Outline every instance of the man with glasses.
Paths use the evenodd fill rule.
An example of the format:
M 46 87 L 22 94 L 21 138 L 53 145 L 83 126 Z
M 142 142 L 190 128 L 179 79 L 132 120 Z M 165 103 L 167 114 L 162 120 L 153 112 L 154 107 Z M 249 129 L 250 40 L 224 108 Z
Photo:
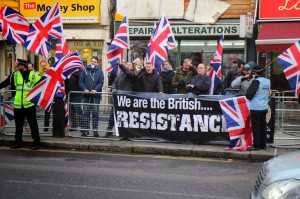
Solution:
M 198 96 L 198 95 L 205 94 L 209 94 L 209 90 L 211 86 L 211 80 L 206 71 L 206 66 L 202 63 L 200 63 L 197 68 L 197 70 L 198 74 L 192 77 L 192 78 L 187 85 L 186 88 L 187 91 L 192 93 Z

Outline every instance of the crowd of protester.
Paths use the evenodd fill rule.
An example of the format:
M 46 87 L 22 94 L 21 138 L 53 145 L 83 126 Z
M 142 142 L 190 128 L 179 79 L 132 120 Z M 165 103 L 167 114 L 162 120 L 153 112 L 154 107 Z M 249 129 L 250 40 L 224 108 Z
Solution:
M 212 81 L 207 72 L 208 67 L 201 63 L 195 66 L 190 58 L 184 59 L 182 66 L 174 68 L 171 61 L 165 59 L 160 73 L 156 72 L 154 65 L 150 62 L 143 63 L 142 59 L 138 58 L 132 62 L 123 60 L 118 64 L 119 68 L 119 74 L 109 73 L 108 79 L 110 90 L 113 93 L 119 90 L 139 92 L 154 92 L 172 94 L 194 94 L 188 96 L 208 95 L 211 87 Z M 91 120 L 94 137 L 99 137 L 98 131 L 99 113 L 99 105 L 102 98 L 101 94 L 104 81 L 104 74 L 100 67 L 98 67 L 98 57 L 92 57 L 90 64 L 84 68 L 76 70 L 66 82 L 66 93 L 76 91 L 70 97 L 70 131 L 79 128 L 83 137 L 89 135 L 90 125 Z M 260 127 L 265 117 L 266 111 L 266 100 L 270 91 L 270 86 L 268 81 L 263 78 L 264 74 L 264 69 L 253 62 L 245 64 L 242 60 L 237 59 L 226 73 L 225 79 L 220 85 L 217 94 L 224 94 L 224 90 L 229 89 L 237 89 L 240 95 L 246 95 L 251 103 L 251 113 L 253 122 L 252 125 L 256 132 L 254 142 L 255 144 L 253 149 L 265 149 L 265 140 L 262 140 L 261 135 L 265 136 L 265 128 Z M 111 110 L 106 133 L 104 137 L 108 137 L 112 136 L 114 125 L 114 118 L 113 111 Z M 10 85 L 14 88 L 13 73 L 7 79 L 0 83 L 0 89 Z M 34 74 L 39 73 L 34 70 L 32 63 L 25 63 L 26 68 Z M 263 98 L 263 104 L 257 109 L 255 105 L 256 101 L 261 102 Z M 16 147 L 20 146 L 21 138 L 16 139 Z M 39 145 L 39 138 L 36 138 L 34 145 Z M 47 124 L 49 127 L 49 122 L 45 121 L 45 131 L 47 131 Z M 261 88 L 259 85 L 264 85 L 267 89 Z M 22 135 L 21 130 L 15 135 Z M 36 129 L 36 126 L 31 124 L 32 128 Z M 84 104 L 82 110 L 80 103 Z M 260 95 L 264 90 L 264 96 Z M 17 123 L 20 127 L 21 122 Z M 20 61 L 19 65 L 23 64 Z

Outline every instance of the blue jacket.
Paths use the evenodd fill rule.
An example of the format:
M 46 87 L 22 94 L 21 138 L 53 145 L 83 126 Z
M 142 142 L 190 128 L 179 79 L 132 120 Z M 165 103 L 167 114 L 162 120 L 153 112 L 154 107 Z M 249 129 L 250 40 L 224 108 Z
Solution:
M 104 75 L 102 70 L 97 66 L 96 65 L 94 69 L 93 70 L 89 64 L 84 71 L 83 69 L 82 71 L 79 78 L 79 85 L 83 92 L 86 89 L 90 91 L 92 90 L 96 90 L 98 92 L 102 92 L 102 89 L 104 81 Z M 99 95 L 95 95 L 95 97 L 100 97 Z
M 270 92 L 270 80 L 265 78 L 266 77 L 260 77 L 255 80 L 252 81 L 259 81 L 259 85 L 257 90 L 255 94 L 251 100 L 250 101 L 250 110 L 267 110 L 268 108 L 268 99 Z

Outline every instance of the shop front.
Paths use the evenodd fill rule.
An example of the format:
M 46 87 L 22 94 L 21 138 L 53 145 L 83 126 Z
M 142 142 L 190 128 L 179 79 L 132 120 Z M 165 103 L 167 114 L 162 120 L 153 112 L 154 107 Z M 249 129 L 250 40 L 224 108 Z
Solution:
M 240 26 L 239 23 L 217 24 L 213 25 L 185 24 L 180 24 L 170 20 L 170 22 L 177 44 L 177 48 L 169 51 L 168 54 L 168 58 L 172 63 L 174 67 L 181 66 L 182 61 L 186 58 L 192 58 L 194 66 L 200 63 L 207 65 L 210 63 L 211 58 L 215 52 L 223 31 L 225 36 L 224 42 L 223 59 L 222 67 L 224 74 L 227 69 L 231 67 L 233 61 L 239 58 L 245 61 L 245 54 L 246 44 L 245 40 L 239 37 Z M 130 49 L 128 53 L 128 59 L 133 60 L 138 57 L 145 58 L 146 50 L 152 32 L 153 26 L 135 25 L 131 23 L 129 27 L 130 41 Z
M 292 0 L 293 1 L 280 0 L 276 1 L 270 0 L 265 0 L 259 2 L 258 29 L 258 36 L 256 42 L 256 47 L 258 55 L 258 63 L 264 66 L 268 66 L 268 76 L 271 81 L 271 89 L 281 91 L 290 90 L 290 87 L 284 75 L 280 65 L 277 61 L 277 57 L 281 54 L 297 41 L 300 39 L 300 15 L 298 11 L 296 6 L 298 1 Z
M 106 43 L 109 39 L 110 34 L 108 26 L 110 26 L 108 12 L 102 12 L 101 7 L 107 7 L 107 1 L 92 0 L 85 2 L 78 0 L 73 1 L 68 0 L 60 2 L 62 23 L 63 23 L 63 32 L 69 48 L 72 51 L 76 50 L 85 66 L 90 63 L 91 57 L 96 56 L 99 58 L 99 66 L 106 65 L 102 60 L 105 62 L 105 52 L 107 47 L 102 44 Z M 58 1 L 50 0 L 46 2 L 42 0 L 36 0 L 32 1 L 28 0 L 20 0 L 20 12 L 27 18 L 30 23 L 32 23 L 40 17 Z M 41 56 L 27 50 L 20 46 L 20 50 L 17 56 L 31 60 L 34 64 L 34 68 L 42 74 L 49 68 L 55 57 L 56 40 L 55 39 L 51 41 L 52 47 L 46 60 Z

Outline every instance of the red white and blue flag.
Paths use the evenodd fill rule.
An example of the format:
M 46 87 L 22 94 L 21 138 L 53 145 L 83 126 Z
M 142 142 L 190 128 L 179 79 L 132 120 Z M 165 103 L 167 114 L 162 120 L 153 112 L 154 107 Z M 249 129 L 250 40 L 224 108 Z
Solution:
M 23 46 L 30 51 L 40 55 L 45 59 L 47 59 L 49 52 L 51 49 L 51 39 L 64 37 L 63 36 L 63 29 L 61 19 L 60 8 L 59 3 L 57 3 L 39 19 L 34 22 L 34 23 L 30 25 L 30 28 L 27 39 Z
M 224 36 L 224 32 L 223 32 L 220 40 L 216 51 L 212 57 L 210 64 L 210 68 L 209 68 L 207 73 L 210 78 L 211 78 L 212 82 L 209 93 L 211 95 L 213 95 L 214 92 L 217 87 L 221 82 L 221 75 L 222 77 L 221 68 L 222 58 L 223 50 Z
M 231 149 L 246 150 L 247 148 L 252 146 L 253 142 L 252 132 L 251 121 L 249 106 L 250 106 L 249 102 L 244 95 L 240 97 L 230 98 L 222 100 L 219 101 L 222 110 L 227 126 L 230 138 L 230 144 L 228 148 L 226 149 Z
M 299 40 L 284 52 L 280 55 L 279 55 L 277 59 L 281 66 L 286 78 L 288 81 L 291 88 L 294 92 L 295 96 L 298 97 L 300 93 L 300 77 L 299 79 L 300 71 L 300 65 L 299 67 L 300 61 L 300 40 Z
M 62 37 L 56 39 L 57 43 L 56 44 L 56 53 L 55 55 L 57 60 L 64 58 L 62 57 L 70 53 L 70 51 L 67 43 L 64 37 Z M 56 96 L 62 96 L 64 105 L 64 125 L 65 127 L 69 126 L 69 114 L 67 100 L 66 95 L 64 82 L 59 88 L 57 92 Z M 72 75 L 70 74 L 67 78 L 68 78 Z
M 56 95 L 56 97 L 61 97 L 63 98 L 64 110 L 64 125 L 65 127 L 69 126 L 69 114 L 67 102 L 65 89 L 65 85 L 63 82 L 62 84 L 58 89 Z
M 26 18 L 18 12 L 6 6 L 2 6 L 0 10 L 0 31 L 2 32 L 2 36 L 10 41 L 15 44 L 19 44 L 23 45 L 26 40 L 29 30 L 29 26 L 30 26 Z
M 156 33 L 157 24 L 155 22 L 153 27 L 151 36 L 147 46 L 146 55 L 146 59 L 147 61 L 151 61 L 150 52 L 151 46 L 153 42 L 154 37 Z
M 176 48 L 176 41 L 169 22 L 166 16 L 162 16 L 158 25 L 154 31 L 154 35 L 151 36 L 148 46 L 150 46 L 150 50 L 149 55 L 150 60 L 154 66 L 155 70 L 159 73 L 161 72 L 161 68 L 163 64 L 164 61 L 168 59 L 168 50 L 170 50 Z
M 27 95 L 26 99 L 40 106 L 43 110 L 50 111 L 51 107 L 54 97 L 60 87 L 63 83 L 66 78 L 74 71 L 79 68 L 83 67 L 83 64 L 80 59 L 78 53 L 75 51 L 68 54 L 61 59 L 48 69 L 42 77 L 37 85 L 33 87 L 31 91 Z
M 0 123 L 2 128 L 4 126 L 14 119 L 14 112 L 13 107 L 9 106 L 11 105 L 6 104 L 2 105 L 4 106 L 2 110 L 1 108 L 2 111 L 4 108 L 4 112 L 1 113 L 1 121 Z
M 124 49 L 128 49 L 129 47 L 129 38 L 128 23 L 128 19 L 126 15 L 121 23 L 119 28 L 112 42 L 109 47 L 107 52 L 106 55 L 108 59 L 108 65 L 106 69 L 109 72 L 113 71 L 116 75 L 118 72 L 118 66 L 117 62 L 122 60 L 124 55 Z
M 57 60 L 61 59 L 62 57 L 70 53 L 70 52 L 67 41 L 66 40 L 64 37 L 60 37 L 62 38 L 57 38 L 56 41 L 56 52 L 55 57 L 56 55 Z

